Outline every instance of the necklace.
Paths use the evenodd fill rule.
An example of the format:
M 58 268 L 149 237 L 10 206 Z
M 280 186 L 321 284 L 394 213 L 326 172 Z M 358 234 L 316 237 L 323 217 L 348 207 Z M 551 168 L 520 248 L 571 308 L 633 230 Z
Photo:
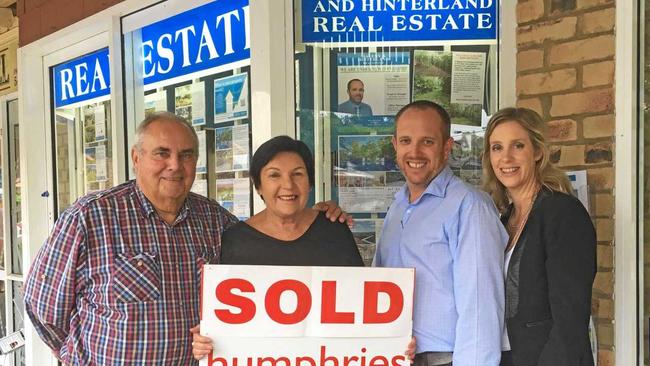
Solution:
M 516 243 L 526 223 L 535 201 L 538 192 L 536 192 L 531 199 L 529 204 L 526 210 L 519 220 L 519 223 L 514 220 L 515 214 L 511 215 L 507 222 L 506 226 L 509 236 L 509 240 L 506 248 L 506 252 L 510 250 Z

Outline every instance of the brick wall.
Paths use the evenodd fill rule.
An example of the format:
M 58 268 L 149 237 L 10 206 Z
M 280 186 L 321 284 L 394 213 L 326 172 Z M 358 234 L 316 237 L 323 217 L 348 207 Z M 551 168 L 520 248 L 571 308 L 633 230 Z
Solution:
M 16 13 L 20 19 L 19 38 L 19 42 L 20 46 L 24 46 L 32 42 L 57 31 L 85 18 L 123 1 L 124 0 L 17 0 Z
M 591 211 L 598 238 L 598 272 L 593 286 L 592 312 L 597 325 L 599 365 L 614 365 L 613 241 L 614 177 L 614 99 L 615 5 L 613 0 L 519 0 L 517 4 L 517 77 L 516 84 L 518 105 L 536 110 L 548 122 L 549 138 L 551 145 L 552 160 L 560 167 L 569 170 L 587 170 Z

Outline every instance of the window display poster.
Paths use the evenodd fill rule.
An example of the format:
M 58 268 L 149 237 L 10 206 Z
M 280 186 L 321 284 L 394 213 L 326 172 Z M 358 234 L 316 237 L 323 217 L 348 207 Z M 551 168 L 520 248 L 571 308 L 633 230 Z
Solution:
M 476 131 L 452 131 L 452 137 L 454 141 L 448 163 L 453 173 L 467 183 L 476 187 L 480 187 L 482 176 L 482 162 L 481 158 L 483 149 L 484 131 L 480 129 Z
M 106 122 L 105 111 L 103 103 L 99 103 L 94 109 L 95 131 L 95 141 L 101 141 L 106 139 Z
M 107 181 L 107 169 L 106 150 L 106 146 L 102 144 L 95 147 L 96 169 L 96 181 Z
M 195 179 L 195 180 L 192 186 L 191 191 L 202 196 L 207 197 L 208 197 L 208 183 L 206 179 Z
M 146 117 L 156 112 L 167 111 L 167 104 L 166 91 L 162 90 L 164 91 L 159 91 L 154 93 L 148 94 L 144 96 L 145 110 L 145 117 Z
M 248 118 L 248 107 L 249 103 L 248 88 L 248 72 L 234 75 L 214 80 L 214 122 L 217 123 L 221 122 Z
M 454 52 L 414 50 L 412 100 L 431 100 L 441 105 L 449 112 L 453 124 L 476 126 L 481 127 L 481 114 L 483 102 L 485 75 L 485 57 L 484 53 L 466 52 Z M 482 75 L 478 75 L 478 58 L 483 59 Z M 455 76 L 454 71 L 459 74 Z
M 476 104 L 483 105 L 484 90 L 485 82 L 486 54 L 481 52 L 453 52 L 452 63 L 451 98 L 451 103 L 466 104 Z
M 196 173 L 199 174 L 203 173 L 207 173 L 206 146 L 206 130 L 196 131 L 197 135 L 199 144 L 198 149 L 198 156 L 196 168 Z
M 348 212 L 359 213 L 386 212 L 393 200 L 396 192 L 402 187 L 404 180 L 395 161 L 394 151 L 391 142 L 392 135 L 359 135 L 355 136 L 338 136 L 338 167 L 336 173 L 338 180 L 338 198 L 340 207 Z
M 205 124 L 204 86 L 203 82 L 185 85 L 175 88 L 175 113 L 189 122 L 193 125 L 196 126 Z
M 205 101 L 205 84 L 206 83 L 202 82 L 191 84 L 192 111 L 192 118 L 191 122 L 193 126 L 206 125 Z
M 355 219 L 354 225 L 351 229 L 357 246 L 364 262 L 365 266 L 371 266 L 374 256 L 377 242 L 378 242 L 383 223 L 383 219 Z
M 85 179 L 88 183 L 92 182 L 107 181 L 106 148 L 104 145 L 99 145 L 94 147 L 86 147 L 84 152 L 85 166 Z
M 106 140 L 106 122 L 104 104 L 102 103 L 95 104 L 90 104 L 82 107 L 83 118 L 84 140 L 85 144 Z
M 215 129 L 216 171 L 219 172 L 248 170 L 249 164 L 249 137 L 248 124 L 225 127 Z
M 216 199 L 219 204 L 241 220 L 247 220 L 250 216 L 250 179 L 246 178 L 238 178 L 234 179 L 218 179 L 216 182 L 216 188 L 217 190 Z
M 408 52 L 396 52 L 392 53 L 374 53 L 362 54 L 342 53 L 337 56 L 338 90 L 338 106 L 336 112 L 347 113 L 363 117 L 374 115 L 395 115 L 401 107 L 409 103 L 409 72 L 410 56 Z

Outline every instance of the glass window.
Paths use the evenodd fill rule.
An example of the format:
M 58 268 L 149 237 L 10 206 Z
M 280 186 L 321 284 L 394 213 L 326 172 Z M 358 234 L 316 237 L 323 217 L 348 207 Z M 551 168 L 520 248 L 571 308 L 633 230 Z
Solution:
M 643 82 L 639 87 L 641 88 L 640 93 L 642 100 L 640 115 L 640 122 L 643 130 L 639 132 L 643 138 L 642 142 L 643 144 L 642 150 L 645 156 L 639 156 L 639 161 L 643 163 L 643 181 L 641 186 L 643 201 L 642 214 L 643 221 L 641 227 L 645 228 L 643 236 L 643 258 L 645 258 L 643 266 L 644 283 L 643 310 L 643 357 L 645 365 L 650 365 L 650 350 L 649 346 L 650 340 L 649 334 L 650 318 L 650 233 L 648 230 L 650 227 L 650 159 L 648 154 L 650 151 L 650 119 L 650 27 L 639 27 L 645 32 L 639 35 L 643 43 L 640 54 L 640 69 L 639 67 L 640 78 Z M 650 19 L 650 0 L 640 1 L 639 7 L 641 8 L 639 25 L 647 23 L 642 19 Z
M 9 178 L 10 185 L 9 189 L 11 200 L 10 204 L 11 212 L 11 265 L 11 272 L 14 274 L 23 274 L 22 255 L 22 226 L 21 203 L 21 198 L 19 146 L 18 100 L 14 99 L 7 102 L 7 112 L 9 139 L 9 161 L 10 166 L 9 173 Z M 4 252 L 4 248 L 0 250 Z
M 492 28 L 492 34 L 480 34 L 480 24 L 469 24 L 470 32 L 444 31 L 445 22 L 438 22 L 438 17 L 452 23 L 458 20 L 456 15 L 442 11 L 393 9 L 398 2 L 369 2 L 358 0 L 343 2 L 323 2 L 312 0 L 295 0 L 296 135 L 314 150 L 317 166 L 314 200 L 333 199 L 345 210 L 355 217 L 354 234 L 366 265 L 371 262 L 385 214 L 396 193 L 405 182 L 396 163 L 391 141 L 394 130 L 394 117 L 400 108 L 414 100 L 429 100 L 440 104 L 449 112 L 452 122 L 451 134 L 455 142 L 448 162 L 455 174 L 472 185 L 480 186 L 482 141 L 488 115 L 497 110 L 498 87 L 497 83 L 498 45 L 496 38 L 496 4 L 488 9 L 475 9 L 477 13 L 466 18 L 485 17 Z M 437 31 L 421 31 L 418 27 L 440 27 Z
M 127 109 L 132 112 L 127 121 L 127 131 L 135 131 L 137 124 L 146 116 L 157 111 L 170 111 L 187 120 L 195 129 L 199 138 L 199 156 L 195 180 L 191 191 L 214 199 L 240 219 L 249 218 L 252 210 L 252 191 L 248 173 L 251 152 L 250 77 L 248 35 L 249 30 L 247 1 L 236 0 L 227 2 L 208 2 L 204 5 L 173 15 L 157 16 L 163 13 L 160 7 L 152 7 L 123 19 L 123 24 L 141 24 L 123 35 L 125 56 L 133 61 L 127 63 L 125 88 L 134 90 L 133 100 L 129 100 Z M 129 148 L 134 144 L 134 133 L 129 133 L 127 140 Z M 176 34 L 175 41 L 168 40 L 169 34 Z M 151 24 L 149 19 L 157 17 L 161 20 Z
M 13 330 L 16 331 L 24 328 L 23 314 L 24 314 L 23 292 L 22 290 L 23 286 L 23 282 L 12 281 L 12 299 L 13 307 L 12 305 L 13 323 Z M 25 349 L 26 348 L 22 347 L 14 352 L 14 365 L 25 365 Z
M 55 66 L 51 68 L 54 97 L 53 135 L 55 152 L 56 202 L 59 215 L 79 197 L 93 191 L 109 188 L 113 186 L 112 157 L 111 114 L 108 57 L 108 49 L 106 48 Z

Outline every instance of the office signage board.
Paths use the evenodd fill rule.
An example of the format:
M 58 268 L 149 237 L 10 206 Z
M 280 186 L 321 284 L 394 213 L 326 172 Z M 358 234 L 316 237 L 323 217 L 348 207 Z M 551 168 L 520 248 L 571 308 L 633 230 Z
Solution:
M 302 0 L 302 37 L 304 43 L 330 42 L 351 43 L 405 41 L 447 41 L 470 40 L 495 40 L 497 36 L 497 28 L 498 0 L 471 0 L 465 1 L 449 0 Z
M 145 85 L 192 73 L 249 59 L 250 55 L 250 22 L 248 0 L 218 0 L 141 28 L 143 73 Z
M 94 52 L 61 64 L 52 67 L 52 71 L 54 82 L 55 106 L 57 108 L 110 94 L 110 66 L 108 48 L 104 48 Z

